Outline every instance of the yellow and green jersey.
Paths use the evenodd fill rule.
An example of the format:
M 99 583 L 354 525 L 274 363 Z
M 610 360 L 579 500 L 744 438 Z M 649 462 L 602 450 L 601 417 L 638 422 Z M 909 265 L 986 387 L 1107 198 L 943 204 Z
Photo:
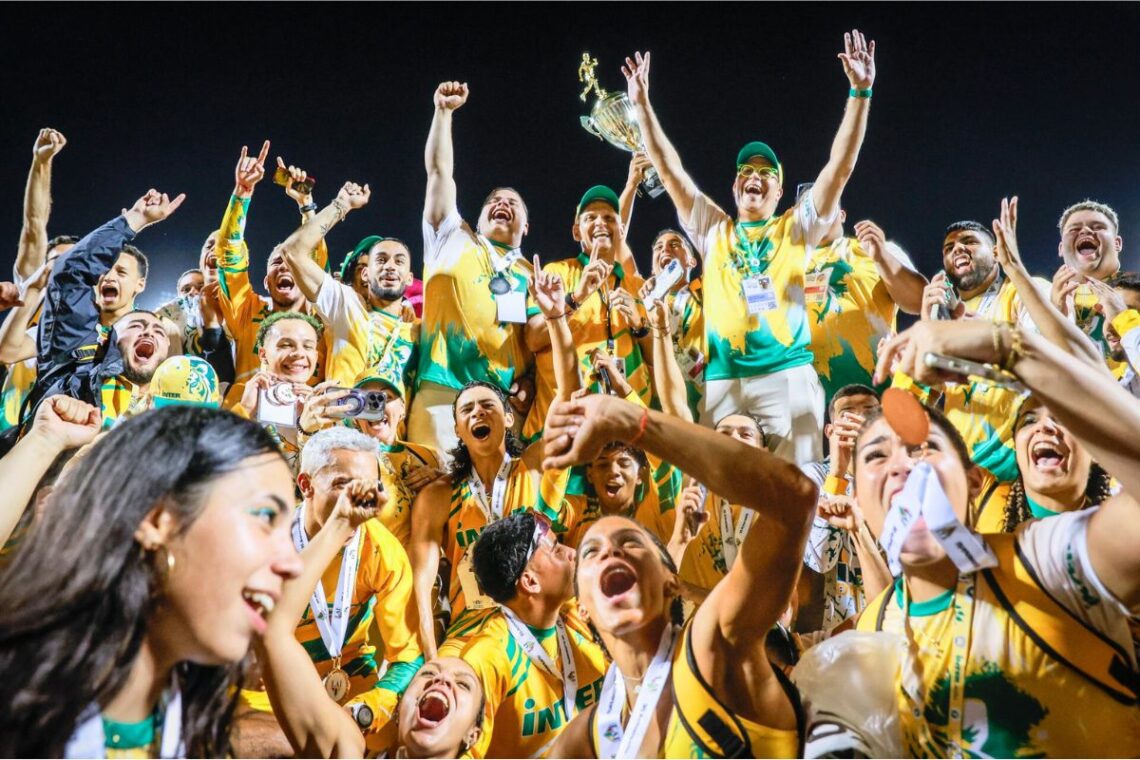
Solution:
M 682 489 L 683 475 L 680 469 L 653 457 L 649 457 L 649 476 L 636 486 L 633 504 L 621 515 L 633 519 L 667 543 L 671 536 L 677 499 Z M 598 498 L 587 476 L 587 464 L 571 468 L 566 489 L 566 522 L 555 527 L 564 534 L 564 543 L 576 549 L 589 527 L 604 515 Z
M 325 378 L 336 381 L 341 387 L 350 387 L 365 374 L 383 377 L 402 388 L 410 388 L 416 364 L 415 353 L 420 324 L 418 319 L 406 320 L 399 302 L 394 313 L 366 306 L 352 288 L 336 281 L 331 275 L 326 274 L 315 302 L 316 312 L 325 323 L 331 347 L 326 357 Z
M 484 245 L 454 210 L 436 229 L 424 221 L 425 250 L 423 314 L 420 337 L 417 383 L 427 381 L 458 390 L 471 381 L 487 381 L 506 391 L 517 377 L 525 373 L 533 359 L 524 342 L 524 323 L 500 322 L 495 298 L 490 288 L 496 269 L 495 263 L 507 260 L 508 252 L 499 252 L 491 242 Z M 505 272 L 512 292 L 525 294 L 533 266 L 524 257 L 517 257 Z
M 411 509 L 416 495 L 406 486 L 406 479 L 411 471 L 421 466 L 426 466 L 438 469 L 440 465 L 437 451 L 427 446 L 398 440 L 394 445 L 381 444 L 380 478 L 389 499 L 376 517 L 396 538 L 401 545 L 409 547 L 411 532 Z
M 482 738 L 470 750 L 475 758 L 536 757 L 557 737 L 573 717 L 565 715 L 562 680 L 532 661 L 512 634 L 503 613 L 496 610 L 484 618 L 471 634 L 446 640 L 439 648 L 439 656 L 461 657 L 471 665 L 481 680 L 486 701 Z M 577 614 L 577 601 L 572 599 L 564 605 L 562 614 L 573 654 L 577 683 L 575 715 L 596 702 L 600 693 L 607 663 L 601 647 L 594 641 L 587 625 Z M 529 627 L 553 663 L 562 667 L 555 628 L 540 629 Z
M 743 507 L 729 504 L 721 498 L 710 493 L 707 498 L 706 505 L 709 515 L 708 521 L 686 548 L 679 574 L 682 581 L 709 591 L 729 572 L 724 550 L 725 540 L 719 510 L 728 508 L 733 527 L 738 525 Z M 667 518 L 670 533 L 662 537 L 668 543 L 676 516 L 675 509 Z
M 0 390 L 0 403 L 4 409 L 0 420 L 0 433 L 20 424 L 20 412 L 24 402 L 34 386 L 37 376 L 37 365 L 35 357 L 8 366 L 8 373 Z
M 954 623 L 968 615 L 970 606 L 960 586 L 923 602 L 911 602 L 909 620 L 923 679 L 925 731 L 899 687 L 904 755 L 912 757 L 948 757 L 954 728 L 949 721 L 953 709 L 961 715 L 962 757 L 1136 757 L 1140 752 L 1140 717 L 1135 694 L 1124 694 L 1090 664 L 1089 651 L 1101 648 L 1119 658 L 1118 673 L 1136 675 L 1136 644 L 1129 629 L 1135 616 L 1102 585 L 1088 556 L 1087 525 L 1093 509 L 1031 522 L 1014 535 L 985 537 L 998 554 L 999 566 L 976 574 L 974 598 L 966 646 L 955 646 Z M 863 631 L 881 630 L 904 636 L 902 579 L 870 604 L 856 626 Z M 960 660 L 965 665 L 961 707 L 951 705 L 951 674 Z M 1091 645 L 1074 644 L 1087 636 Z
M 651 392 L 651 374 L 637 342 L 630 333 L 630 327 L 623 314 L 608 308 L 609 292 L 622 287 L 626 278 L 620 263 L 615 263 L 606 283 L 586 299 L 568 318 L 568 324 L 579 361 L 579 371 L 583 377 L 590 377 L 593 371 L 589 353 L 597 348 L 607 349 L 621 364 L 627 381 L 645 404 L 649 404 Z M 534 355 L 536 369 L 535 398 L 523 429 L 523 440 L 532 441 L 541 436 L 548 410 L 555 397 L 556 382 L 552 349 L 548 348 Z M 585 266 L 589 263 L 589 256 L 580 253 L 577 257 L 549 263 L 542 270 L 560 276 L 568 293 L 573 293 L 580 283 Z M 528 307 L 528 318 L 538 315 L 542 312 L 535 304 Z M 598 382 L 590 384 L 590 392 L 603 392 Z
M 1017 477 L 1016 455 L 1013 443 L 1013 430 L 1020 394 L 979 379 L 971 379 L 969 383 L 948 385 L 943 389 L 944 411 L 948 419 L 962 435 L 974 463 L 988 470 L 1001 482 L 1012 481 Z M 1011 281 L 1000 276 L 987 291 L 964 302 L 967 311 L 975 314 L 977 318 L 997 322 L 1012 322 L 1032 327 L 1032 323 L 1024 309 Z M 1037 287 L 1048 292 L 1049 284 L 1040 278 L 1033 278 Z
M 810 197 L 783 214 L 761 222 L 736 222 L 703 194 L 695 200 L 690 220 L 681 220 L 703 259 L 704 314 L 708 345 L 706 380 L 740 379 L 764 375 L 811 363 L 809 318 L 804 303 L 805 270 L 808 252 L 805 243 L 813 243 L 826 228 L 817 217 Z M 745 292 L 752 288 L 760 311 L 751 314 Z
M 670 674 L 673 703 L 666 726 L 662 744 L 656 757 L 669 758 L 742 757 L 773 758 L 793 758 L 802 756 L 801 737 L 803 726 L 793 729 L 778 729 L 769 727 L 734 713 L 725 706 L 720 695 L 714 693 L 706 678 L 698 671 L 691 638 L 692 628 L 691 623 L 684 627 L 674 651 Z M 802 715 L 798 693 L 778 667 L 772 671 L 795 708 L 797 716 Z M 590 740 L 595 752 L 602 744 L 595 710 L 590 725 Z
M 891 297 L 874 262 L 855 239 L 840 238 L 829 245 L 815 250 L 811 257 L 806 278 L 805 298 L 809 312 L 813 364 L 825 391 L 827 404 L 838 389 L 846 385 L 856 383 L 870 386 L 880 340 L 895 331 L 898 308 Z
M 477 590 L 478 586 L 471 569 L 469 551 L 483 531 L 491 521 L 469 477 L 452 485 L 451 500 L 442 547 L 443 553 L 450 563 L 449 597 L 451 610 L 451 626 L 449 634 L 458 632 L 486 613 L 481 609 L 467 609 L 467 595 L 464 589 Z M 521 457 L 511 460 L 502 505 L 502 516 L 516 511 L 530 509 L 547 516 L 554 524 L 561 524 L 565 519 L 565 493 L 569 470 L 532 471 Z M 491 482 L 484 485 L 490 500 L 493 487 Z
M 1088 335 L 1101 350 L 1107 365 L 1113 373 L 1118 379 L 1123 373 L 1127 363 L 1113 360 L 1104 335 L 1105 318 L 1096 308 L 1099 303 L 1099 297 L 1090 291 L 1087 285 L 1078 288 L 1074 298 L 1075 316 L 1077 325 Z
M 700 418 L 700 403 L 704 396 L 705 374 L 708 352 L 708 342 L 705 328 L 702 278 L 696 278 L 680 291 L 665 296 L 672 322 L 672 332 L 675 356 L 684 377 L 688 404 L 695 420 Z
M 261 362 L 256 347 L 256 338 L 261 322 L 273 312 L 273 302 L 267 297 L 258 295 L 253 289 L 249 277 L 249 250 L 244 239 L 244 232 L 250 200 L 232 196 L 227 207 L 220 230 L 216 248 L 219 284 L 219 299 L 223 322 L 233 343 L 235 371 L 235 379 L 228 389 L 223 405 L 227 410 L 240 401 L 246 382 L 259 370 Z M 314 384 L 324 378 L 324 363 L 329 337 L 326 330 L 325 340 L 319 345 L 316 371 L 309 383 Z M 313 253 L 313 259 L 323 268 L 327 268 L 328 252 L 323 239 Z

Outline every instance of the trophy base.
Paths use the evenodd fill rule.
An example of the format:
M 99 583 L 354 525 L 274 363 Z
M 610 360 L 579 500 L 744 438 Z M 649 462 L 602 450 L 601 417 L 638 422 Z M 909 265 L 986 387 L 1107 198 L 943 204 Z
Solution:
M 638 195 L 642 197 L 656 198 L 666 192 L 662 181 L 659 175 L 655 169 L 651 167 L 645 172 L 645 178 L 638 186 Z

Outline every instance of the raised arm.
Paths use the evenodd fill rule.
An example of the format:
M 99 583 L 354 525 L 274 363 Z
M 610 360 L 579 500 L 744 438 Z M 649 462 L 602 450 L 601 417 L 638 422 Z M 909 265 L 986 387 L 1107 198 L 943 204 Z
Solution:
M 693 206 L 700 192 L 695 183 L 684 169 L 679 154 L 665 135 L 649 99 L 649 85 L 650 53 L 646 52 L 644 56 L 638 52 L 633 59 L 626 58 L 622 71 L 627 81 L 627 94 L 636 111 L 648 157 L 661 178 L 664 186 L 675 206 L 681 219 L 686 222 L 690 219 Z
M 280 245 L 287 264 L 307 300 L 315 302 L 325 277 L 330 275 L 309 255 L 331 228 L 344 219 L 349 211 L 358 209 L 366 205 L 370 197 L 370 189 L 367 184 L 362 187 L 355 183 L 347 182 L 338 193 L 337 197 L 324 209 L 304 223 Z
M 413 576 L 413 593 L 419 617 L 420 634 L 425 660 L 430 660 L 435 657 L 437 651 L 432 610 L 432 597 L 434 584 L 439 570 L 439 561 L 450 505 L 451 487 L 449 478 L 442 478 L 431 483 L 420 492 L 413 504 L 411 516 L 411 532 L 409 554 Z
M 53 158 L 65 147 L 67 141 L 63 134 L 51 128 L 45 128 L 40 130 L 33 148 L 33 159 L 26 185 L 23 210 L 23 221 L 14 272 L 21 279 L 25 280 L 33 275 L 45 262 L 48 241 L 47 226 L 51 208 L 51 175 Z
M 943 381 L 920 360 L 926 352 L 932 351 L 967 359 L 1006 366 L 1032 390 L 1067 429 L 1088 448 L 1094 459 L 1121 482 L 1124 491 L 1105 502 L 1089 524 L 1088 553 L 1103 584 L 1130 609 L 1140 604 L 1140 552 L 1136 551 L 1140 536 L 1140 448 L 1136 430 L 1140 429 L 1140 404 L 1106 372 L 1091 372 L 1087 363 L 1029 330 L 1017 330 L 974 320 L 920 322 L 885 345 L 880 355 L 875 377 L 885 376 L 893 360 L 900 360 L 900 368 L 920 382 Z
M 845 52 L 838 54 L 849 82 L 851 92 L 848 98 L 843 118 L 833 143 L 829 160 L 817 178 L 812 188 L 815 208 L 820 219 L 830 219 L 837 212 L 842 193 L 854 169 L 864 137 L 870 105 L 870 95 L 875 75 L 875 41 L 867 42 L 863 34 L 857 30 L 845 35 Z
M 427 175 L 427 186 L 424 211 L 424 221 L 436 228 L 457 208 L 457 193 L 454 177 L 454 156 L 452 134 L 452 119 L 454 111 L 460 108 L 467 100 L 468 90 L 466 83 L 444 82 L 438 86 L 433 98 L 435 109 L 425 148 L 425 167 Z
M 693 422 L 684 376 L 676 359 L 671 332 L 672 327 L 667 305 L 664 299 L 660 299 L 649 305 L 648 314 L 653 343 L 652 377 L 662 411 L 686 422 Z M 643 299 L 653 286 L 653 277 L 643 288 Z
M 250 158 L 247 146 L 243 146 L 235 170 L 235 184 L 220 227 L 216 247 L 219 287 L 219 304 L 224 322 L 229 326 L 232 334 L 237 335 L 239 329 L 250 321 L 256 309 L 260 309 L 260 301 L 253 291 L 249 278 L 249 252 L 243 236 L 249 207 L 255 186 L 264 176 L 264 163 L 270 149 L 270 142 L 266 139 L 258 156 Z
M 95 407 L 73 398 L 59 395 L 49 397 L 39 407 L 30 431 L 0 461 L 0 482 L 6 484 L 0 497 L 0 546 L 8 540 L 28 505 L 41 479 L 61 452 L 81 447 L 91 442 L 99 431 L 100 413 Z
M 45 268 L 40 270 L 39 277 L 33 282 L 28 282 L 20 304 L 11 309 L 0 326 L 0 363 L 13 364 L 36 356 L 35 341 L 28 334 L 29 325 L 43 301 L 46 286 L 51 272 Z
M 352 481 L 343 491 L 331 516 L 301 554 L 305 568 L 300 576 L 285 583 L 281 598 L 269 616 L 267 628 L 257 652 L 274 714 L 294 749 L 303 757 L 363 757 L 364 739 L 353 718 L 327 695 L 313 662 L 295 636 L 295 629 L 323 573 L 359 525 L 377 514 L 387 498 L 376 482 Z
M 552 353 L 556 386 L 555 391 L 555 400 L 565 400 L 581 386 L 575 345 L 568 325 L 564 283 L 559 275 L 545 272 L 541 269 L 539 259 L 536 254 L 533 259 L 534 274 L 530 284 L 531 296 L 541 311 L 541 317 L 548 332 Z
M 903 312 L 916 315 L 921 311 L 924 290 L 928 282 L 924 276 L 906 265 L 892 253 L 881 228 L 873 222 L 867 220 L 856 223 L 854 231 L 856 236 L 863 248 L 872 259 L 889 296 Z
M 1107 370 L 1102 354 L 1088 336 L 1070 319 L 1064 316 L 1036 287 L 1020 256 L 1016 232 L 1018 199 L 1015 195 L 1012 200 L 1003 198 L 999 218 L 992 221 L 996 241 L 994 249 L 995 257 L 1014 286 L 1018 297 L 1041 334 L 1056 345 L 1095 366 Z

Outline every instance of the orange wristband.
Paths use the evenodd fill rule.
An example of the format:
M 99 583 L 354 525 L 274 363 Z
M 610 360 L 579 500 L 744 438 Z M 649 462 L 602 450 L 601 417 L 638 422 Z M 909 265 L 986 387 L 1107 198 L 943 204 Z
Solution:
M 647 408 L 643 408 L 643 412 L 640 420 L 638 432 L 628 443 L 632 446 L 636 446 L 640 441 L 644 435 L 646 430 L 649 418 L 649 409 Z
M 823 490 L 827 493 L 833 495 L 846 495 L 848 485 L 846 479 L 836 476 L 829 475 L 825 481 Z

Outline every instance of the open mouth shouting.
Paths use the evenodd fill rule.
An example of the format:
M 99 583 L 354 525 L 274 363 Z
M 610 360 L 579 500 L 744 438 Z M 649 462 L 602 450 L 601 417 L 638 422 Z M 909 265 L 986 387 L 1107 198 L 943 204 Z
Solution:
M 744 184 L 742 191 L 742 195 L 759 199 L 763 197 L 764 193 L 763 188 L 763 183 L 759 180 L 750 180 Z
M 1030 450 L 1030 460 L 1034 469 L 1039 472 L 1051 474 L 1060 474 L 1066 471 L 1069 451 L 1065 445 L 1056 439 L 1042 439 L 1033 444 Z
M 509 225 L 513 220 L 513 213 L 509 205 L 501 204 L 491 209 L 488 218 L 491 222 L 496 222 Z
M 1088 263 L 1094 262 L 1100 258 L 1100 242 L 1095 235 L 1082 235 L 1077 238 L 1074 248 L 1078 260 Z
M 453 696 L 445 684 L 437 683 L 424 691 L 417 704 L 415 729 L 432 729 L 440 725 L 450 713 L 453 707 Z
M 281 273 L 276 279 L 275 286 L 280 291 L 291 291 L 295 286 L 295 282 L 291 274 L 287 273 Z
M 145 335 L 138 338 L 135 343 L 133 349 L 133 354 L 137 363 L 141 364 L 145 364 L 155 356 L 158 346 L 154 338 Z
M 243 589 L 242 594 L 243 600 L 254 628 L 259 635 L 265 632 L 267 625 L 266 621 L 268 616 L 273 610 L 277 600 L 276 596 L 268 592 L 252 589 Z
M 968 253 L 962 252 L 954 255 L 951 261 L 951 268 L 954 273 L 960 275 L 968 273 L 972 267 L 972 256 Z
M 471 427 L 471 433 L 476 440 L 480 441 L 484 441 L 488 440 L 492 432 L 492 428 L 491 425 L 484 421 L 481 420 L 474 423 Z
M 610 602 L 616 602 L 626 597 L 634 588 L 637 581 L 637 577 L 631 566 L 619 560 L 612 562 L 604 569 L 599 577 L 599 589 L 602 595 Z
M 121 292 L 119 286 L 114 282 L 103 282 L 99 288 L 99 298 L 102 304 L 107 305 L 112 304 L 117 302 Z
M 619 478 L 609 479 L 604 485 L 603 492 L 608 500 L 616 499 L 622 490 L 625 484 L 623 480 Z

